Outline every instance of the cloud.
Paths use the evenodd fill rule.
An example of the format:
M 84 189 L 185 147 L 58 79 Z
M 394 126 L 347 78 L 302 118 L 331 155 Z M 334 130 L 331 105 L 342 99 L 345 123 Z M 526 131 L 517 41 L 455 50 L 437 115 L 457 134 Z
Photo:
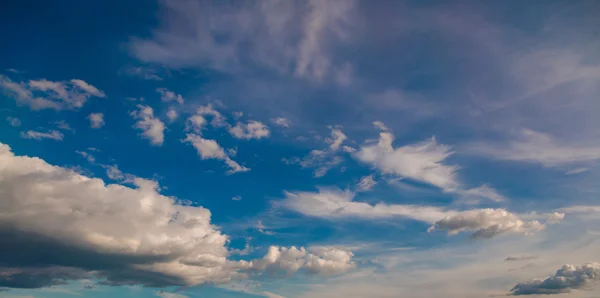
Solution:
M 163 144 L 164 140 L 164 136 L 165 124 L 160 120 L 154 116 L 152 108 L 148 106 L 142 105 L 137 105 L 138 110 L 134 111 L 130 114 L 134 119 L 138 120 L 134 127 L 142 131 L 142 137 L 148 139 L 152 145 L 159 146 Z
M 91 97 L 105 97 L 104 92 L 89 84 L 82 80 L 75 79 L 68 81 L 61 81 L 55 82 L 44 79 L 36 80 L 31 80 L 28 82 L 14 82 L 6 76 L 0 75 L 0 88 L 16 100 L 18 104 L 26 105 L 35 110 L 49 109 L 62 110 L 68 109 L 72 110 L 81 108 L 87 101 Z
M 225 127 L 229 126 L 224 116 L 219 112 L 210 104 L 207 105 L 203 106 L 201 106 L 196 109 L 196 115 L 203 116 L 210 116 L 212 117 L 211 124 L 212 126 L 217 127 Z
M 134 76 L 147 80 L 149 80 L 162 81 L 163 79 L 157 72 L 155 69 L 147 67 L 141 67 L 143 66 L 136 67 L 132 66 L 131 67 L 127 67 L 124 71 L 126 75 Z
M 141 285 L 153 287 L 186 286 L 210 283 L 225 283 L 234 278 L 244 278 L 243 270 L 261 271 L 267 268 L 288 268 L 289 252 L 296 250 L 281 247 L 271 248 L 265 258 L 249 261 L 235 261 L 227 259 L 229 252 L 226 247 L 229 238 L 210 222 L 211 212 L 203 207 L 178 204 L 176 199 L 159 194 L 159 185 L 154 181 L 138 178 L 133 181 L 135 188 L 105 183 L 100 179 L 83 176 L 62 167 L 53 166 L 38 158 L 14 155 L 9 146 L 0 143 L 0 187 L 4 190 L 0 200 L 0 208 L 4 211 L 0 215 L 0 287 L 37 288 L 58 284 L 77 279 L 94 279 L 104 284 L 117 285 Z M 328 275 L 340 273 L 352 267 L 350 252 L 322 249 L 308 253 L 301 247 L 303 255 L 297 262 L 309 273 Z
M 58 141 L 62 141 L 64 137 L 64 135 L 59 131 L 55 130 L 51 130 L 47 132 L 41 132 L 29 130 L 29 131 L 25 132 L 21 132 L 21 137 L 27 139 L 36 139 L 34 140 L 50 139 Z
M 88 120 L 89 118 L 91 128 L 96 129 L 100 128 L 105 125 L 104 116 L 104 114 L 102 113 L 92 113 L 88 116 Z
M 342 274 L 347 272 L 355 267 L 355 263 L 352 261 L 353 253 L 349 251 L 331 247 L 310 247 L 307 251 L 304 247 L 297 248 L 293 246 L 289 248 L 275 246 L 271 246 L 265 256 L 261 259 L 252 262 L 252 268 L 263 271 L 272 272 L 272 273 L 283 272 L 288 276 L 304 268 L 306 273 L 326 276 Z
M 183 104 L 184 103 L 184 99 L 181 94 L 177 94 L 165 88 L 159 88 L 155 90 L 161 94 L 161 100 L 164 102 L 168 102 L 175 101 L 179 103 L 179 104 Z
M 242 200 L 242 197 L 240 196 L 236 196 L 231 199 L 234 201 L 238 201 Z
M 224 150 L 216 141 L 203 138 L 197 134 L 189 133 L 183 141 L 186 142 L 191 143 L 197 151 L 202 160 L 209 159 L 216 159 L 223 160 L 230 169 L 227 173 L 231 174 L 239 172 L 246 172 L 250 170 L 250 169 L 240 165 L 229 157 L 226 154 Z
M 66 121 L 62 120 L 53 122 L 57 127 L 57 128 L 61 130 L 75 132 L 75 131 Z
M 330 150 L 333 151 L 337 151 L 345 140 L 347 140 L 347 136 L 338 128 L 331 128 L 331 137 L 326 139 L 326 142 L 330 144 Z
M 377 181 L 375 181 L 373 175 L 369 175 L 361 178 L 360 182 L 358 183 L 357 188 L 361 191 L 367 191 L 373 188 L 377 183 Z
M 374 121 L 373 124 L 374 126 L 382 131 L 390 131 L 390 130 L 383 122 L 379 121 Z
M 19 118 L 15 117 L 8 116 L 6 119 L 10 126 L 17 127 L 21 126 L 21 122 Z
M 330 77 L 332 81 L 347 84 L 351 69 L 345 61 L 339 61 L 330 53 L 336 42 L 346 42 L 350 36 L 348 32 L 353 20 L 354 1 L 335 1 L 324 3 L 320 1 L 310 1 L 301 3 L 281 2 L 251 3 L 239 3 L 231 5 L 215 5 L 200 1 L 184 1 L 182 2 L 162 2 L 162 26 L 156 30 L 152 39 L 133 39 L 130 45 L 131 52 L 142 61 L 161 64 L 176 68 L 183 67 L 207 67 L 228 73 L 254 67 L 318 82 Z M 228 35 L 227 39 L 217 38 Z
M 572 175 L 582 173 L 590 170 L 587 168 L 580 167 L 582 168 L 577 168 L 570 170 L 565 173 L 567 175 Z
M 552 276 L 545 278 L 539 278 L 526 282 L 519 283 L 511 289 L 512 295 L 546 295 L 568 293 L 573 289 L 581 289 L 596 281 L 600 280 L 600 263 L 586 263 L 579 267 L 569 264 L 565 265 Z
M 262 291 L 262 295 L 267 298 L 285 298 L 285 296 L 283 296 L 269 292 L 265 292 L 267 291 L 263 292 Z
M 481 185 L 481 186 L 469 189 L 463 190 L 458 190 L 457 193 L 461 198 L 459 203 L 472 204 L 479 204 L 483 200 L 487 200 L 498 203 L 506 201 L 506 198 L 502 195 L 498 193 L 495 189 L 486 184 Z
M 230 127 L 229 130 L 230 134 L 236 138 L 241 139 L 257 139 L 269 137 L 270 132 L 267 126 L 260 122 L 256 121 L 248 121 L 247 125 L 239 122 L 234 127 Z
M 600 159 L 600 145 L 589 144 L 585 145 L 575 145 L 568 143 L 555 140 L 551 135 L 527 129 L 521 129 L 515 139 L 504 143 L 478 143 L 470 144 L 466 150 L 472 153 L 488 157 L 495 159 L 517 161 L 542 164 L 543 166 L 552 167 L 568 164 L 596 161 Z
M 95 157 L 91 154 L 87 152 L 83 151 L 76 151 L 74 152 L 78 154 L 87 160 L 88 162 L 93 163 L 95 162 Z
M 176 293 L 166 292 L 161 290 L 161 291 L 156 292 L 156 296 L 163 298 L 188 298 L 188 296 Z
M 178 112 L 172 107 L 171 106 L 168 110 L 167 115 L 167 119 L 168 117 L 169 122 L 172 122 L 176 120 L 179 116 Z
M 472 231 L 471 238 L 490 238 L 508 232 L 512 233 L 531 234 L 542 230 L 546 227 L 537 220 L 528 221 L 524 221 L 515 214 L 502 209 L 480 209 L 474 210 L 463 211 L 453 215 L 449 215 L 438 221 L 427 231 L 442 230 L 447 230 L 449 235 L 455 235 L 462 232 L 468 231 Z
M 290 159 L 284 159 L 284 162 L 288 164 L 297 164 L 304 168 L 315 168 L 314 173 L 314 177 L 323 177 L 331 169 L 338 165 L 343 161 L 342 157 L 337 155 L 342 144 L 347 138 L 346 136 L 339 127 L 329 127 L 331 131 L 331 135 L 324 141 L 329 145 L 327 149 L 323 150 L 313 150 L 307 155 L 301 159 L 297 157 Z M 348 150 L 344 149 L 347 146 L 343 146 L 343 150 L 348 153 Z
M 272 118 L 272 122 L 279 126 L 284 127 L 290 127 L 291 123 L 289 119 L 282 117 Z
M 521 261 L 537 259 L 537 257 L 535 256 L 517 256 L 513 257 L 509 257 L 505 258 L 505 261 Z

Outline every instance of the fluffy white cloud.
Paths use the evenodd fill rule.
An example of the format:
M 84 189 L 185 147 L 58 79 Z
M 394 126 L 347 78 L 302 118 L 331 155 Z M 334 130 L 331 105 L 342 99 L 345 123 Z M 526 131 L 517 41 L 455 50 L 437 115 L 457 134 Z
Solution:
M 151 107 L 143 105 L 137 105 L 138 110 L 132 112 L 131 115 L 134 119 L 138 120 L 134 127 L 142 131 L 141 135 L 145 138 L 149 140 L 151 144 L 159 146 L 163 144 L 164 140 L 164 136 L 165 124 L 159 119 L 154 116 L 153 110 Z
M 88 116 L 88 120 L 89 118 L 91 128 L 97 129 L 105 125 L 104 116 L 104 114 L 102 113 L 92 113 Z
M 269 136 L 270 132 L 267 126 L 260 122 L 256 121 L 248 121 L 247 125 L 239 122 L 234 127 L 230 127 L 229 130 L 230 134 L 236 138 L 241 139 L 256 139 L 265 138 Z
M 225 152 L 225 151 L 217 142 L 213 140 L 205 139 L 198 135 L 190 133 L 191 134 L 187 134 L 186 139 L 184 139 L 184 142 L 188 142 L 192 144 L 197 151 L 202 160 L 209 159 L 216 159 L 223 160 L 230 169 L 227 173 L 233 174 L 233 173 L 250 171 L 250 169 L 240 165 L 229 157 Z
M 229 126 L 224 116 L 219 112 L 210 104 L 207 105 L 203 106 L 201 106 L 196 109 L 196 115 L 205 116 L 210 116 L 212 117 L 211 124 L 212 126 L 217 127 L 225 127 Z
M 8 116 L 6 119 L 9 124 L 10 125 L 14 127 L 19 127 L 21 124 L 21 122 L 19 118 Z
M 184 99 L 181 94 L 177 94 L 165 88 L 160 88 L 156 89 L 156 91 L 161 94 L 161 100 L 164 102 L 168 102 L 175 101 L 179 103 L 179 104 L 183 104 L 184 103 Z
M 374 121 L 373 124 L 375 127 L 383 131 L 388 131 L 390 130 L 383 122 L 379 121 Z
M 178 112 L 174 109 L 175 108 L 170 107 L 166 115 L 167 115 L 168 120 L 171 122 L 175 121 L 179 116 Z
M 94 278 L 113 285 L 186 286 L 208 283 L 225 283 L 236 277 L 243 278 L 246 270 L 260 271 L 270 268 L 279 268 L 292 272 L 304 267 L 308 273 L 335 274 L 344 272 L 352 267 L 351 253 L 324 248 L 308 254 L 304 249 L 274 247 L 264 258 L 251 261 L 233 261 L 228 259 L 229 252 L 226 247 L 228 240 L 210 221 L 211 213 L 205 208 L 178 204 L 175 198 L 162 195 L 156 182 L 139 178 L 134 179 L 135 188 L 105 183 L 100 179 L 83 176 L 65 168 L 53 166 L 38 158 L 15 156 L 7 145 L 0 144 L 0 187 L 3 191 L 0 201 L 0 231 L 4 250 L 0 257 L 0 287 L 41 288 L 73 279 Z M 298 261 L 294 259 L 294 250 L 300 253 Z
M 312 247 L 307 250 L 303 247 L 297 248 L 293 246 L 289 248 L 283 247 L 271 246 L 265 256 L 261 259 L 252 262 L 252 268 L 262 271 L 265 270 L 273 272 L 283 271 L 288 275 L 295 273 L 301 269 L 305 269 L 307 273 L 322 275 L 335 275 L 344 273 L 354 268 L 356 264 L 352 261 L 353 253 L 349 251 L 332 247 Z
M 509 232 L 527 234 L 534 233 L 542 230 L 546 227 L 537 220 L 528 221 L 524 221 L 517 215 L 502 209 L 478 209 L 459 212 L 453 215 L 449 215 L 438 221 L 427 231 L 442 230 L 447 230 L 449 235 L 453 235 L 467 231 L 472 231 L 471 238 L 490 238 L 500 234 Z
M 438 145 L 434 137 L 424 142 L 397 148 L 393 148 L 392 144 L 394 140 L 394 136 L 388 132 L 381 132 L 379 142 L 375 144 L 361 146 L 359 150 L 355 155 L 359 161 L 369 164 L 385 173 L 393 174 L 436 186 L 444 190 L 451 191 L 456 190 L 459 185 L 455 176 L 458 167 L 444 164 L 443 161 L 452 154 L 449 147 L 444 145 Z
M 28 105 L 32 110 L 51 109 L 59 110 L 70 109 L 77 109 L 82 107 L 90 97 L 105 97 L 104 92 L 82 80 L 75 79 L 68 81 L 61 81 L 55 82 L 44 79 L 38 80 L 31 80 L 28 82 L 14 82 L 6 76 L 0 75 L 0 88 L 15 99 L 19 104 Z
M 544 278 L 537 278 L 527 282 L 519 283 L 512 288 L 512 295 L 545 295 L 567 293 L 574 289 L 578 289 L 583 288 L 594 282 L 600 281 L 600 263 L 587 263 L 580 266 L 575 266 L 569 264 L 565 265 L 552 276 Z
M 272 118 L 272 122 L 279 126 L 284 127 L 289 127 L 291 123 L 289 119 L 282 117 L 278 117 L 273 119 Z
M 29 130 L 29 131 L 25 132 L 21 132 L 21 137 L 27 139 L 36 139 L 34 140 L 50 139 L 54 140 L 59 141 L 63 140 L 64 136 L 60 131 L 55 130 L 51 130 L 47 132 L 41 132 Z
M 375 181 L 373 175 L 370 175 L 362 177 L 357 186 L 357 188 L 361 191 L 367 191 L 373 188 L 377 183 L 377 181 Z
M 591 161 L 600 160 L 600 144 L 576 145 L 570 143 L 557 141 L 550 135 L 528 129 L 521 129 L 513 141 L 498 143 L 477 143 L 471 144 L 466 148 L 469 152 L 496 159 L 538 163 L 547 166 L 558 166 L 566 164 Z

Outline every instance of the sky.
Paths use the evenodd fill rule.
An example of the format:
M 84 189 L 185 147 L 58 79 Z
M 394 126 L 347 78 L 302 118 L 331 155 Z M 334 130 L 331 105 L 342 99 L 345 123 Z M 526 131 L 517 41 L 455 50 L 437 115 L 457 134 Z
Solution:
M 315 1 L 205 1 L 187 0 L 55 1 L 11 0 L 0 3 L 0 221 L 0 297 L 161 297 L 372 298 L 495 297 L 505 296 L 591 298 L 600 290 L 600 129 L 600 1 L 569 1 Z

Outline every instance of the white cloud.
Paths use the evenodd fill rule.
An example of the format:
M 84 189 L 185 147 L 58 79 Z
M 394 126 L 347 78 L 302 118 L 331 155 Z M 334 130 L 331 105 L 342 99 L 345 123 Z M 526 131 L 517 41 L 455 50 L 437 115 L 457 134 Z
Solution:
M 0 287 L 12 287 L 16 285 L 33 288 L 50 286 L 60 281 L 80 279 L 100 279 L 111 285 L 130 285 L 139 284 L 152 287 L 187 286 L 209 283 L 225 283 L 232 279 L 246 277 L 240 271 L 251 269 L 260 272 L 268 268 L 280 268 L 289 272 L 304 268 L 306 272 L 325 275 L 342 273 L 352 268 L 351 253 L 328 248 L 307 252 L 303 249 L 272 247 L 264 258 L 251 261 L 234 261 L 228 259 L 227 238 L 210 222 L 211 212 L 201 207 L 178 204 L 176 199 L 159 194 L 159 185 L 154 181 L 138 178 L 134 180 L 135 188 L 105 183 L 100 179 L 86 177 L 64 168 L 50 165 L 41 159 L 14 155 L 9 146 L 0 143 L 0 186 L 5 190 L 0 199 L 0 223 L 6 251 L 0 255 Z M 38 258 L 49 251 L 56 255 L 70 254 L 77 257 L 61 258 Z M 297 261 L 292 252 L 297 250 L 302 254 Z
M 167 115 L 167 119 L 168 117 L 169 122 L 172 122 L 176 120 L 179 116 L 178 112 L 172 107 L 171 106 L 168 110 Z
M 378 143 L 370 145 L 361 146 L 355 156 L 359 161 L 371 165 L 384 173 L 395 174 L 399 176 L 430 184 L 446 191 L 455 191 L 460 184 L 456 181 L 456 172 L 459 167 L 443 164 L 444 160 L 452 154 L 449 147 L 445 145 L 438 145 L 435 138 L 419 143 L 405 146 L 397 148 L 393 148 L 392 144 L 394 140 L 394 136 L 388 132 L 382 132 Z
M 246 172 L 250 170 L 250 169 L 240 165 L 229 157 L 226 154 L 224 150 L 216 141 L 212 140 L 205 139 L 198 135 L 190 133 L 186 135 L 186 139 L 182 141 L 191 143 L 197 151 L 202 160 L 209 159 L 216 159 L 223 160 L 230 169 L 230 170 L 227 172 L 231 174 L 239 172 Z
M 582 168 L 578 168 L 572 169 L 570 170 L 565 173 L 567 175 L 572 175 L 582 173 L 588 171 L 590 169 L 581 167 Z
M 186 131 L 192 131 L 198 134 L 201 134 L 203 129 L 207 123 L 207 121 L 203 116 L 197 115 L 192 115 L 187 119 L 186 124 Z
M 74 152 L 78 154 L 87 160 L 88 162 L 93 163 L 95 162 L 95 157 L 91 154 L 87 152 L 83 151 L 76 151 Z
M 269 137 L 270 132 L 267 126 L 260 122 L 256 121 L 248 121 L 247 125 L 239 122 L 234 127 L 230 127 L 229 130 L 230 134 L 236 138 L 241 139 L 257 139 Z
M 88 120 L 89 118 L 91 128 L 96 129 L 100 128 L 105 125 L 104 116 L 104 114 L 102 113 L 92 113 L 88 116 Z
M 57 128 L 61 130 L 75 132 L 75 130 L 71 127 L 70 126 L 66 121 L 62 120 L 53 122 L 57 127 Z
M 235 196 L 231 199 L 234 201 L 238 201 L 242 200 L 242 197 L 240 196 Z
M 14 127 L 19 127 L 21 124 L 21 122 L 19 118 L 15 117 L 8 116 L 6 119 L 9 124 L 10 125 Z
M 136 123 L 134 127 L 142 131 L 141 135 L 145 138 L 149 140 L 151 144 L 159 146 L 163 144 L 164 140 L 164 136 L 165 124 L 160 120 L 154 116 L 152 108 L 148 106 L 142 105 L 137 105 L 138 110 L 131 112 L 131 116 L 138 121 Z
M 276 272 L 281 271 L 289 275 L 294 273 L 301 269 L 305 269 L 307 273 L 327 276 L 328 275 L 335 275 L 345 273 L 354 268 L 355 264 L 352 260 L 353 252 L 332 247 L 312 247 L 307 250 L 303 247 L 297 248 L 293 246 L 289 248 L 283 247 L 271 246 L 266 254 L 262 259 L 253 261 L 251 266 L 255 269 Z
M 338 128 L 331 128 L 331 137 L 326 139 L 325 141 L 330 144 L 330 150 L 333 151 L 337 151 L 340 147 L 343 142 L 347 139 L 347 136 Z
M 62 141 L 64 137 L 64 135 L 59 131 L 55 130 L 51 130 L 47 132 L 41 132 L 29 130 L 29 131 L 25 132 L 21 132 L 21 137 L 27 139 L 36 139 L 34 140 L 50 139 L 58 141 Z
M 31 80 L 28 82 L 14 82 L 6 76 L 0 75 L 0 88 L 15 99 L 17 103 L 29 106 L 32 110 L 51 109 L 59 110 L 70 109 L 77 109 L 82 107 L 90 97 L 105 97 L 105 93 L 84 81 L 76 79 L 69 81 L 63 81 L 55 82 L 44 79 L 38 80 Z
M 124 69 L 124 71 L 127 75 L 139 77 L 143 79 L 148 80 L 162 81 L 163 79 L 157 72 L 155 69 L 146 67 L 140 67 L 142 66 L 136 67 L 132 66 Z
M 546 295 L 568 293 L 573 289 L 579 289 L 587 287 L 592 283 L 600 280 L 600 263 L 587 263 L 580 266 L 575 266 L 569 264 L 565 265 L 552 276 L 544 278 L 537 278 L 527 282 L 522 282 L 515 285 L 511 291 L 513 295 Z
M 372 189 L 377 183 L 377 181 L 375 181 L 373 175 L 369 175 L 361 178 L 360 182 L 358 183 L 357 188 L 361 191 L 367 191 Z
M 188 298 L 188 296 L 176 293 L 161 291 L 163 290 L 156 292 L 156 296 L 163 298 Z
M 465 149 L 469 152 L 488 157 L 501 160 L 507 160 L 537 163 L 550 167 L 558 166 L 567 164 L 596 161 L 600 159 L 600 144 L 586 144 L 576 145 L 565 142 L 561 142 L 556 140 L 550 135 L 528 129 L 521 129 L 514 140 L 508 142 L 498 143 L 477 143 L 471 144 Z
M 196 115 L 205 116 L 210 116 L 212 117 L 211 124 L 212 126 L 217 127 L 224 127 L 228 126 L 228 125 L 225 118 L 221 113 L 214 109 L 212 105 L 208 104 L 209 105 L 201 106 L 196 109 Z
M 467 231 L 472 231 L 471 238 L 490 238 L 500 234 L 509 232 L 514 233 L 531 234 L 542 230 L 546 227 L 543 224 L 536 220 L 525 222 L 515 214 L 502 209 L 480 209 L 478 210 L 471 210 L 459 212 L 453 215 L 449 215 L 438 221 L 427 231 L 442 230 L 447 230 L 449 235 L 453 235 Z
M 285 296 L 283 296 L 269 292 L 266 291 L 261 293 L 264 297 L 269 298 L 285 298 Z
M 161 94 L 161 100 L 164 102 L 168 102 L 175 101 L 179 103 L 179 104 L 183 104 L 184 103 L 184 99 L 181 94 L 177 94 L 165 88 L 159 88 L 155 90 Z
M 390 131 L 390 130 L 383 122 L 379 121 L 374 121 L 373 124 L 375 127 L 383 131 Z
M 297 157 L 290 159 L 283 159 L 288 164 L 298 164 L 304 168 L 315 168 L 314 175 L 316 178 L 324 176 L 328 171 L 338 165 L 343 161 L 342 157 L 336 155 L 338 152 L 342 144 L 347 138 L 340 128 L 330 127 L 331 131 L 331 135 L 324 141 L 330 146 L 324 150 L 312 150 L 308 155 L 301 159 Z M 352 152 L 351 148 L 343 145 L 342 150 L 345 152 Z
M 289 119 L 282 117 L 279 117 L 272 119 L 272 122 L 279 126 L 289 128 L 291 123 Z

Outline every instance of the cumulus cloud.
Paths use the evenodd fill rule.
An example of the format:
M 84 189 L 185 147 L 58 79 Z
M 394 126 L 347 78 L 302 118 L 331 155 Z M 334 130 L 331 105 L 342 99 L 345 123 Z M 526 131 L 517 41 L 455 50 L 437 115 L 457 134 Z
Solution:
M 91 128 L 97 129 L 100 128 L 105 125 L 104 116 L 104 114 L 102 113 L 92 113 L 88 116 L 88 120 L 89 118 Z
M 210 104 L 207 105 L 203 106 L 201 106 L 196 109 L 196 115 L 203 116 L 208 116 L 212 117 L 211 124 L 212 126 L 217 127 L 225 127 L 229 126 L 227 122 L 225 117 Z
M 303 247 L 297 248 L 293 246 L 289 248 L 275 246 L 271 246 L 265 256 L 261 259 L 252 262 L 252 268 L 263 271 L 264 270 L 274 273 L 281 272 L 290 275 L 304 268 L 307 273 L 321 275 L 335 275 L 344 273 L 354 268 L 356 264 L 352 261 L 353 253 L 349 251 L 332 247 L 312 247 L 307 250 Z
M 161 100 L 164 102 L 168 102 L 175 101 L 179 103 L 179 104 L 183 104 L 184 103 L 184 99 L 181 94 L 176 94 L 176 93 L 165 88 L 159 88 L 155 90 L 161 94 Z
M 171 106 L 168 110 L 167 114 L 166 114 L 169 121 L 170 122 L 172 122 L 176 120 L 179 116 L 178 112 L 173 108 Z
M 186 137 L 183 141 L 191 144 L 196 149 L 198 154 L 202 160 L 209 159 L 216 159 L 223 160 L 230 170 L 227 172 L 231 174 L 239 172 L 246 172 L 250 170 L 250 169 L 240 165 L 229 157 L 225 152 L 225 151 L 216 141 L 202 138 L 202 137 L 196 134 L 191 133 L 186 135 Z
M 471 144 L 467 147 L 469 152 L 501 160 L 507 160 L 537 163 L 550 167 L 574 163 L 595 161 L 600 159 L 600 144 L 596 144 L 576 145 L 555 140 L 551 135 L 528 129 L 523 129 L 518 132 L 515 139 L 508 142 L 504 142 L 500 144 L 492 143 L 477 143 Z
M 471 238 L 490 238 L 508 232 L 512 233 L 531 234 L 542 230 L 546 227 L 537 220 L 527 221 L 522 220 L 519 216 L 503 209 L 478 209 L 459 212 L 453 215 L 449 215 L 438 221 L 427 231 L 442 230 L 446 230 L 451 236 L 465 231 L 472 232 Z
M 291 123 L 289 119 L 282 117 L 278 117 L 273 119 L 272 118 L 272 122 L 279 126 L 284 127 L 289 127 Z
M 35 80 L 31 80 L 27 82 L 15 82 L 6 76 L 0 75 L 0 88 L 10 96 L 14 98 L 18 104 L 26 105 L 34 110 L 51 109 L 60 110 L 81 108 L 87 101 L 90 97 L 97 97 L 101 98 L 105 97 L 104 92 L 82 80 L 76 79 L 68 81 L 50 81 L 45 79 Z
M 544 278 L 537 278 L 527 282 L 518 283 L 511 290 L 512 295 L 546 295 L 566 293 L 570 292 L 573 289 L 579 289 L 584 288 L 594 282 L 600 280 L 600 263 L 587 263 L 580 266 L 571 265 L 569 264 L 565 265 L 552 276 Z
M 370 175 L 362 177 L 357 186 L 357 188 L 361 191 L 367 191 L 373 188 L 377 183 L 377 181 L 375 181 L 373 175 Z
M 130 114 L 134 119 L 138 120 L 134 127 L 142 131 L 142 137 L 148 139 L 152 145 L 159 146 L 163 144 L 164 140 L 164 136 L 165 124 L 159 119 L 154 116 L 153 110 L 151 107 L 143 105 L 137 105 L 138 110 L 134 111 Z
M 51 130 L 46 132 L 42 132 L 30 130 L 26 132 L 21 132 L 21 137 L 27 139 L 36 139 L 34 140 L 50 139 L 58 141 L 62 141 L 64 137 L 63 133 L 59 131 L 55 130 Z
M 324 249 L 308 253 L 303 249 L 275 247 L 263 258 L 251 261 L 234 261 L 227 258 L 229 253 L 226 247 L 228 240 L 210 221 L 211 211 L 201 207 L 178 204 L 176 199 L 160 194 L 158 184 L 154 181 L 138 178 L 134 180 L 135 188 L 105 183 L 100 179 L 83 176 L 65 168 L 53 166 L 38 158 L 14 155 L 9 146 L 0 143 L 0 188 L 4 190 L 0 200 L 0 287 L 36 288 L 59 284 L 76 279 L 96 279 L 105 284 L 118 285 L 142 285 L 155 287 L 172 286 L 188 286 L 209 283 L 223 283 L 235 278 L 245 276 L 243 272 L 250 270 L 261 272 L 269 267 L 288 270 L 304 268 L 307 272 L 326 275 L 339 273 L 351 268 L 351 254 Z
M 19 118 L 15 117 L 8 116 L 6 119 L 9 124 L 10 125 L 14 127 L 19 127 L 21 124 L 21 122 Z
M 270 132 L 267 126 L 260 122 L 256 121 L 248 121 L 247 125 L 239 122 L 234 127 L 230 127 L 229 130 L 230 134 L 236 138 L 241 139 L 256 139 L 265 138 L 269 136 Z

